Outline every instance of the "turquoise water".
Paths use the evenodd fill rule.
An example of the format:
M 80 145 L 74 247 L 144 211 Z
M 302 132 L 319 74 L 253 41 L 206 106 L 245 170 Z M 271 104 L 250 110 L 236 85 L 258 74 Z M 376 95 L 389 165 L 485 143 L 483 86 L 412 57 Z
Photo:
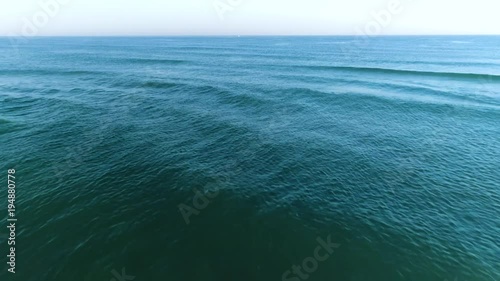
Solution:
M 0 39 L 0 172 L 5 183 L 8 169 L 16 168 L 17 247 L 16 275 L 8 274 L 6 263 L 7 188 L 2 187 L 0 252 L 2 267 L 0 279 L 30 281 L 111 280 L 124 270 L 131 280 L 260 280 L 332 280 L 499 281 L 500 271 L 500 37 L 379 37 L 366 42 L 354 37 L 245 37 L 201 38 L 180 37 L 174 38 L 35 38 L 13 48 L 8 38 Z M 311 261 L 321 239 L 328 240 L 338 245 L 325 261 Z M 293 266 L 302 266 L 301 273 L 294 273 Z

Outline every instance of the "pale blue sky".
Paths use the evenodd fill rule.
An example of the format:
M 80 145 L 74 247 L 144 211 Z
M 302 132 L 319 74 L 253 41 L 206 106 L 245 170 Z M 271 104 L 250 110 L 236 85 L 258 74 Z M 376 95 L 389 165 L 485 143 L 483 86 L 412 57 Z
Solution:
M 331 35 L 344 35 L 360 33 L 371 33 L 375 35 L 410 34 L 500 34 L 500 0 L 488 0 L 461 1 L 453 0 L 270 0 L 74 0 L 0 0 L 0 35 L 25 34 L 42 36 L 49 35 L 235 35 L 259 34 L 308 35 L 318 34 Z M 49 15 L 41 8 L 40 3 L 56 1 L 65 2 L 48 10 Z M 376 22 L 373 13 L 383 10 L 388 12 Z M 387 9 L 391 4 L 394 9 Z M 390 3 L 394 1 L 400 5 Z M 391 14 L 389 19 L 387 13 Z

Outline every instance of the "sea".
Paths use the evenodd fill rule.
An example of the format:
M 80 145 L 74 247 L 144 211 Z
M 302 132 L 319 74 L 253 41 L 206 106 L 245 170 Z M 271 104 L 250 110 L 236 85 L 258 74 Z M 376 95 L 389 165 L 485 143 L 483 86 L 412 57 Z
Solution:
M 0 265 L 0 279 L 26 281 L 306 281 L 500 281 L 500 36 L 464 36 L 300 37 L 270 36 L 180 37 L 68 37 L 0 38 Z M 15 169 L 15 274 L 9 272 L 10 241 L 8 203 L 8 172 Z

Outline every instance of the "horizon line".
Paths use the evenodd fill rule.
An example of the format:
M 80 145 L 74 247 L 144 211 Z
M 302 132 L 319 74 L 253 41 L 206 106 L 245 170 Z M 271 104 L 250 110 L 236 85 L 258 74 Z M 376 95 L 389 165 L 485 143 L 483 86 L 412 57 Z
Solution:
M 42 35 L 26 36 L 14 34 L 15 35 L 0 35 L 0 38 L 37 38 L 60 37 L 367 37 L 371 38 L 384 37 L 408 37 L 425 36 L 429 37 L 438 36 L 487 36 L 500 36 L 500 32 L 499 34 L 394 34 L 374 35 L 352 34 L 242 34 L 174 34 L 152 35 L 125 34 L 121 35 L 117 34 L 113 35 L 65 35 Z

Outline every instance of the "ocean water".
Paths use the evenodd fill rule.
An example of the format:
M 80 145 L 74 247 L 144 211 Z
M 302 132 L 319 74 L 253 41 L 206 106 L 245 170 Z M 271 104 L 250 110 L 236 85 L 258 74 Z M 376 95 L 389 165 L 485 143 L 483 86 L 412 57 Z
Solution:
M 93 38 L 66 38 L 0 39 L 0 171 L 4 184 L 1 189 L 0 279 L 30 281 L 128 281 L 135 280 L 204 281 L 331 280 L 348 281 L 499 281 L 500 273 L 500 37 L 378 37 L 367 40 L 354 37 L 251 37 Z M 7 169 L 16 168 L 16 209 L 17 215 L 16 274 L 7 273 Z M 320 240 L 336 244 L 333 251 L 322 248 Z M 328 258 L 316 259 L 317 249 Z

